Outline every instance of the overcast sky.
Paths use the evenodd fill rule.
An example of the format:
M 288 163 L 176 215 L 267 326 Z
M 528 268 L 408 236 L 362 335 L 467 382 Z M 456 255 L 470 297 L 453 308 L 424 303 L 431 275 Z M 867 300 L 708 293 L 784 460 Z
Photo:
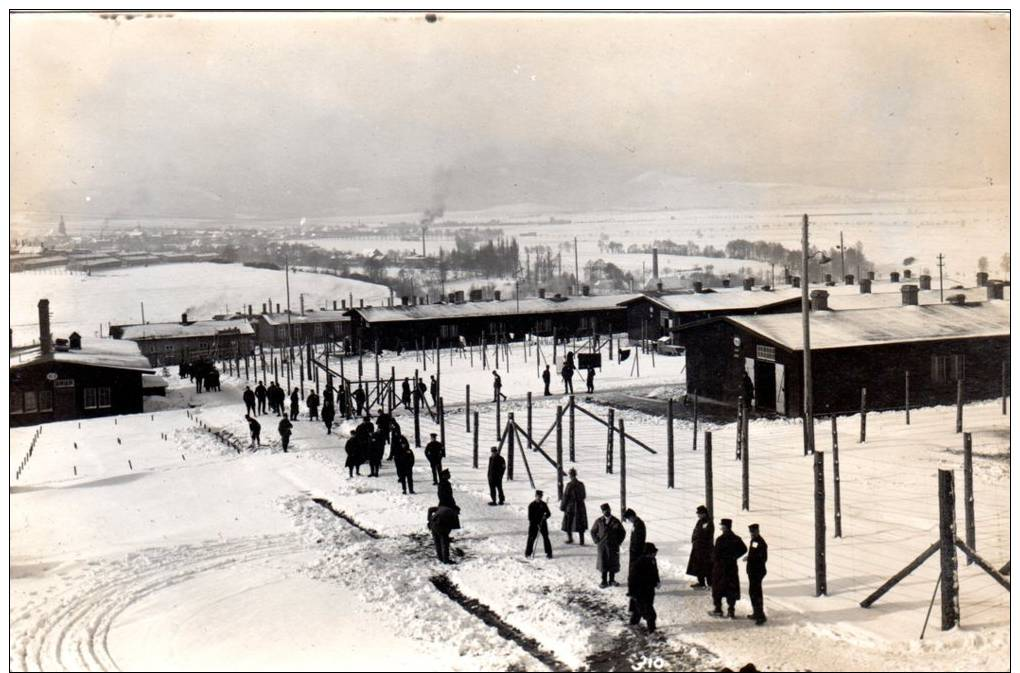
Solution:
M 1009 184 L 1009 19 L 994 14 L 632 15 L 507 16 L 446 14 L 433 24 L 418 15 L 195 15 L 110 20 L 88 15 L 13 15 L 11 22 L 12 208 L 100 215 L 232 215 L 291 216 L 419 211 L 435 205 L 461 210 L 528 202 L 573 208 L 684 206 L 670 194 L 729 195 L 735 182 L 766 193 L 774 183 L 837 190 L 896 190 Z

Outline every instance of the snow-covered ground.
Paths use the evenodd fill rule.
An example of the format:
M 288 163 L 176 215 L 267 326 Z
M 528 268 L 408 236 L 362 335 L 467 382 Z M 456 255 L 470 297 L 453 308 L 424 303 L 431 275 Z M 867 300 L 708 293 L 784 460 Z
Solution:
M 328 437 L 320 423 L 296 422 L 291 454 L 281 453 L 273 417 L 263 417 L 263 450 L 238 452 L 211 431 L 247 438 L 239 395 L 244 382 L 225 375 L 223 392 L 195 395 L 177 380 L 165 405 L 194 405 L 142 414 L 44 426 L 26 470 L 16 482 L 12 473 L 37 429 L 22 427 L 11 432 L 11 669 L 372 669 L 544 669 L 551 665 L 576 668 L 613 654 L 635 669 L 646 655 L 674 668 L 737 667 L 752 661 L 761 669 L 860 670 L 926 670 L 936 665 L 954 670 L 1004 670 L 1009 668 L 1009 595 L 990 578 L 960 559 L 961 628 L 940 633 L 937 604 L 923 642 L 918 639 L 938 572 L 934 558 L 866 611 L 858 602 L 927 547 L 937 536 L 936 468 L 953 467 L 962 494 L 962 456 L 952 408 L 917 409 L 906 426 L 902 413 L 869 414 L 867 443 L 857 443 L 858 418 L 841 417 L 839 429 L 844 538 L 832 539 L 832 469 L 828 422 L 818 424 L 816 439 L 826 455 L 829 596 L 814 597 L 812 460 L 802 456 L 798 423 L 755 419 L 750 428 L 751 511 L 740 512 L 740 473 L 733 424 L 713 424 L 713 430 L 716 518 L 733 517 L 739 534 L 756 521 L 770 545 L 769 574 L 765 583 L 767 627 L 710 618 L 710 598 L 689 588 L 684 574 L 695 507 L 703 502 L 703 438 L 692 451 L 690 423 L 676 420 L 676 489 L 666 489 L 664 419 L 632 410 L 618 412 L 629 433 L 657 451 L 656 455 L 627 442 L 627 502 L 648 524 L 648 539 L 660 547 L 659 636 L 650 639 L 624 625 L 624 589 L 599 590 L 593 548 L 567 545 L 553 532 L 555 559 L 524 560 L 525 510 L 534 486 L 547 492 L 555 513 L 556 471 L 537 451 L 516 452 L 514 481 L 507 483 L 508 506 L 488 508 L 484 457 L 497 436 L 492 404 L 473 389 L 492 390 L 480 364 L 446 353 L 441 373 L 447 409 L 447 457 L 465 526 L 454 534 L 458 565 L 438 565 L 424 527 L 425 510 L 435 499 L 423 456 L 416 450 L 416 496 L 402 496 L 389 462 L 378 479 L 346 476 L 342 439 L 351 424 Z M 996 566 L 1009 559 L 1009 423 L 995 402 L 967 405 L 964 426 L 974 437 L 978 550 Z M 606 402 L 647 395 L 677 385 L 683 359 L 642 356 L 640 381 L 619 366 L 596 381 L 600 392 L 590 401 L 578 393 L 577 404 L 604 418 Z M 588 490 L 589 517 L 606 501 L 619 510 L 620 475 L 604 473 L 606 429 L 579 411 L 576 415 L 576 466 Z M 539 392 L 532 353 L 527 365 L 517 344 L 503 390 L 512 397 L 500 411 L 514 411 L 523 427 L 525 391 Z M 518 635 L 505 637 L 437 590 L 429 579 L 443 574 L 466 596 L 489 606 Z M 480 469 L 472 469 L 472 435 L 465 430 L 461 392 L 469 382 L 480 418 Z M 538 438 L 551 426 L 562 388 L 554 382 L 555 398 L 536 397 L 533 424 Z M 382 371 L 414 369 L 414 354 L 383 359 Z M 323 498 L 374 536 L 335 516 L 312 499 Z M 423 416 L 423 437 L 437 428 Z M 409 434 L 413 423 L 402 413 L 399 422 Z M 963 529 L 962 496 L 957 511 Z
M 49 298 L 54 336 L 65 337 L 75 330 L 86 336 L 97 335 L 101 322 L 104 336 L 109 323 L 141 323 L 141 302 L 145 302 L 145 319 L 150 322 L 177 321 L 185 311 L 194 319 L 207 319 L 217 314 L 243 310 L 250 303 L 257 313 L 269 299 L 284 306 L 286 302 L 285 278 L 283 272 L 245 267 L 239 264 L 187 263 L 95 271 L 91 276 L 54 269 L 10 274 L 11 296 L 10 318 L 16 344 L 28 343 L 38 339 L 38 299 Z M 299 294 L 304 294 L 306 308 L 332 306 L 332 300 L 347 299 L 352 292 L 356 302 L 361 297 L 368 304 L 388 300 L 390 290 L 379 285 L 321 274 L 295 273 L 291 275 L 291 306 L 296 310 L 299 305 Z

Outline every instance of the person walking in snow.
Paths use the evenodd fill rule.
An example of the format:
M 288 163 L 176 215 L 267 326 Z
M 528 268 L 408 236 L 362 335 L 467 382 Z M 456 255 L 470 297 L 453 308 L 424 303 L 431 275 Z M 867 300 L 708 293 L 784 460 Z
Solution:
M 360 416 L 364 413 L 366 400 L 366 393 L 359 385 L 352 394 L 352 395 L 356 404 L 356 409 L 355 411 L 356 415 Z
M 362 457 L 362 441 L 355 432 L 348 439 L 345 445 L 346 458 L 345 465 L 348 469 L 349 473 L 349 478 L 353 478 L 356 472 L 360 477 L 360 466 L 364 461 Z
M 574 367 L 573 367 L 572 359 L 565 362 L 561 370 L 561 374 L 564 386 L 564 394 L 573 394 L 573 389 L 572 380 L 574 373 Z
M 379 477 L 379 473 L 385 452 L 385 447 L 387 438 L 386 434 L 381 431 L 377 431 L 371 434 L 371 438 L 369 458 L 370 472 L 370 476 L 375 477 Z
M 592 394 L 595 392 L 594 387 L 595 374 L 595 370 L 592 366 L 587 370 L 586 385 L 588 394 Z
M 328 434 L 332 434 L 332 427 L 335 416 L 335 408 L 332 399 L 327 399 L 324 404 L 321 413 L 321 419 L 325 426 Z
M 451 476 L 449 470 L 443 469 L 440 474 L 440 480 L 437 489 L 438 505 L 447 507 L 454 511 L 457 516 L 453 529 L 458 529 L 461 527 L 459 517 L 460 508 L 457 504 L 453 494 L 452 485 L 450 481 Z
M 288 451 L 289 442 L 293 426 L 290 420 L 285 416 L 280 421 L 278 425 L 278 429 L 281 439 L 281 444 L 284 452 L 287 453 Z
M 290 399 L 291 404 L 290 407 L 290 420 L 298 420 L 299 414 L 300 396 L 297 388 L 294 388 L 291 394 Z
M 632 562 L 628 580 L 628 594 L 630 598 L 630 625 L 637 625 L 643 617 L 646 621 L 648 632 L 655 632 L 657 615 L 654 606 L 655 592 L 660 583 L 660 579 L 656 560 L 657 548 L 653 543 L 645 543 L 644 547 L 636 561 Z
M 401 434 L 395 439 L 392 454 L 397 474 L 398 480 L 400 483 L 404 494 L 414 494 L 413 471 L 415 456 L 406 437 Z
M 551 378 L 550 367 L 547 363 L 542 374 L 542 378 L 544 386 L 544 396 L 551 396 L 550 388 Z
M 384 438 L 384 443 L 388 444 L 390 440 L 392 425 L 394 423 L 393 418 L 385 409 L 380 407 L 376 419 L 376 425 L 378 432 L 382 434 Z
M 704 505 L 699 505 L 696 511 L 698 518 L 691 537 L 692 546 L 688 564 L 686 574 L 697 578 L 697 582 L 690 585 L 693 589 L 705 589 L 709 584 L 712 572 L 712 556 L 714 540 L 714 526 L 707 509 Z
M 721 535 L 716 539 L 713 554 L 712 577 L 711 583 L 714 608 L 712 616 L 723 617 L 722 602 L 725 598 L 728 605 L 728 617 L 735 618 L 735 604 L 740 598 L 740 582 L 737 564 L 737 560 L 747 552 L 747 548 L 743 540 L 732 531 L 732 519 L 720 519 Z
M 631 529 L 629 545 L 628 573 L 633 572 L 634 564 L 644 555 L 646 539 L 647 535 L 645 523 L 637 515 L 633 509 L 627 508 L 623 514 L 623 521 L 631 525 Z
M 501 378 L 495 369 L 492 371 L 493 379 L 494 403 L 508 398 L 501 392 L 502 384 Z
M 432 400 L 432 405 L 434 409 L 437 405 L 439 394 L 439 384 L 437 380 L 435 374 L 430 376 L 429 392 Z
M 430 433 L 431 439 L 426 446 L 424 450 L 424 454 L 430 465 L 432 473 L 433 484 L 438 486 L 439 480 L 439 474 L 443 471 L 442 464 L 442 459 L 445 458 L 445 450 L 443 446 L 437 439 L 437 433 Z
M 487 471 L 487 478 L 490 491 L 490 506 L 503 505 L 505 501 L 502 482 L 506 469 L 506 461 L 499 453 L 498 447 L 492 446 L 490 450 L 491 454 L 489 459 Z
M 584 484 L 577 479 L 577 470 L 571 467 L 568 473 L 569 480 L 564 489 L 563 497 L 560 506 L 563 516 L 561 530 L 567 533 L 566 543 L 573 544 L 573 533 L 578 533 L 580 545 L 584 546 L 584 539 L 585 533 L 588 529 L 588 520 L 585 503 L 586 493 Z
M 256 415 L 255 396 L 254 392 L 247 386 L 246 386 L 242 396 L 246 409 L 246 415 Z
M 626 536 L 626 531 L 620 521 L 612 515 L 610 505 L 604 502 L 601 506 L 602 515 L 596 521 L 591 530 L 592 541 L 597 544 L 597 568 L 601 573 L 602 578 L 600 587 L 619 586 L 614 577 L 620 570 L 619 550 Z
M 261 380 L 259 382 L 254 391 L 258 403 L 257 412 L 259 414 L 266 414 L 267 389 Z
M 309 420 L 318 420 L 318 410 L 320 402 L 320 398 L 313 389 L 306 398 L 306 404 L 309 414 Z
M 445 564 L 452 564 L 450 557 L 450 532 L 459 526 L 457 514 L 452 508 L 444 506 L 428 508 L 428 527 L 433 536 L 438 560 Z
M 401 402 L 405 409 L 412 409 L 412 403 L 410 383 L 406 376 L 402 383 L 401 398 Z
M 760 534 L 760 526 L 755 523 L 749 526 L 749 530 L 751 539 L 746 561 L 746 571 L 748 578 L 748 595 L 752 605 L 752 614 L 746 617 L 754 620 L 756 625 L 760 626 L 765 624 L 767 620 L 764 612 L 763 601 L 762 581 L 767 573 L 766 569 L 768 545 Z
M 255 447 L 260 446 L 260 439 L 261 425 L 252 417 L 245 414 L 245 418 L 248 423 L 251 440 L 250 448 L 254 449 Z
M 534 544 L 538 535 L 542 535 L 545 554 L 550 560 L 553 556 L 551 542 L 549 537 L 547 521 L 551 516 L 548 505 L 543 501 L 543 490 L 536 490 L 534 499 L 528 506 L 528 521 L 529 525 L 525 555 L 527 559 L 533 556 Z

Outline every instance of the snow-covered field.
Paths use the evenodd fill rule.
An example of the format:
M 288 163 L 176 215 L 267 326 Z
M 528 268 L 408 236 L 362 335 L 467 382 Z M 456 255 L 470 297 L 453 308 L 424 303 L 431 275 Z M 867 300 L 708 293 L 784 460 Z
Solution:
M 611 655 L 633 670 L 646 655 L 674 668 L 736 667 L 752 661 L 761 669 L 860 670 L 925 670 L 937 665 L 954 670 L 1009 669 L 1009 594 L 960 557 L 961 629 L 945 634 L 938 630 L 938 605 L 923 641 L 918 639 L 937 575 L 937 560 L 932 559 L 869 610 L 858 607 L 859 601 L 928 546 L 937 536 L 936 468 L 953 467 L 962 494 L 962 457 L 951 408 L 914 409 L 909 427 L 899 413 L 869 414 L 867 443 L 857 443 L 857 418 L 839 419 L 844 538 L 833 539 L 829 423 L 818 423 L 817 442 L 826 454 L 829 596 L 814 598 L 812 460 L 801 455 L 799 424 L 756 419 L 750 426 L 751 511 L 740 512 L 740 463 L 734 459 L 734 425 L 712 424 L 716 518 L 733 517 L 739 534 L 756 521 L 772 549 L 765 591 L 769 625 L 713 620 L 708 596 L 690 589 L 684 574 L 695 507 L 703 501 L 703 439 L 692 451 L 690 423 L 676 420 L 676 489 L 666 489 L 665 427 L 662 418 L 630 410 L 619 412 L 628 432 L 657 451 L 653 456 L 631 441 L 627 446 L 627 501 L 647 522 L 649 539 L 660 547 L 659 636 L 649 638 L 625 626 L 623 589 L 599 590 L 592 547 L 567 546 L 553 533 L 555 560 L 524 560 L 525 509 L 534 485 L 549 494 L 555 512 L 556 471 L 538 452 L 516 450 L 515 481 L 507 483 L 508 506 L 486 507 L 485 454 L 497 435 L 492 404 L 473 394 L 472 408 L 480 412 L 481 469 L 472 469 L 472 435 L 465 431 L 461 392 L 468 383 L 489 392 L 489 377 L 456 354 L 442 364 L 448 455 L 464 527 L 453 536 L 459 564 L 447 568 L 435 562 L 423 517 L 435 498 L 420 449 L 415 470 L 417 496 L 402 496 L 389 462 L 378 479 L 346 477 L 342 439 L 351 425 L 328 437 L 320 423 L 296 422 L 291 454 L 281 453 L 273 417 L 263 417 L 263 450 L 252 453 L 216 439 L 210 429 L 247 438 L 239 392 L 245 382 L 226 376 L 223 392 L 195 395 L 180 381 L 162 406 L 192 406 L 137 415 L 45 425 L 26 469 L 16 482 L 12 474 L 36 428 L 11 432 L 11 669 L 370 669 L 544 669 L 552 665 L 576 668 Z M 1009 559 L 1009 423 L 996 402 L 968 405 L 964 425 L 974 438 L 978 550 L 996 566 Z M 640 381 L 619 365 L 598 380 L 599 395 L 577 403 L 604 418 L 606 401 L 643 397 L 680 379 L 683 358 L 655 358 L 642 355 Z M 619 509 L 619 474 L 604 474 L 606 430 L 580 412 L 576 414 L 576 466 L 588 490 L 589 517 L 604 500 Z M 511 399 L 502 406 L 524 424 L 523 394 L 540 391 L 531 361 L 518 345 L 503 380 Z M 518 635 L 505 637 L 438 591 L 429 579 L 444 574 L 465 595 L 489 606 Z M 554 383 L 555 398 L 536 398 L 533 423 L 539 438 L 553 421 L 561 387 Z M 382 371 L 414 369 L 414 354 L 383 358 Z M 367 534 L 312 501 L 319 497 L 375 535 Z M 423 437 L 437 428 L 423 416 Z M 399 419 L 408 435 L 413 425 L 404 414 Z
M 285 278 L 282 272 L 245 267 L 238 264 L 186 263 L 108 270 L 87 276 L 54 269 L 10 274 L 11 296 L 10 318 L 16 345 L 38 339 L 38 299 L 49 298 L 55 336 L 63 337 L 75 330 L 86 336 L 97 335 L 101 322 L 105 336 L 108 323 L 141 323 L 141 302 L 145 302 L 145 319 L 150 322 L 177 321 L 185 311 L 194 319 L 207 319 L 216 314 L 243 310 L 249 303 L 257 313 L 269 299 L 284 306 L 286 302 Z M 299 295 L 304 293 L 306 308 L 332 306 L 332 300 L 365 298 L 366 303 L 379 303 L 389 298 L 389 289 L 374 284 L 326 275 L 295 272 L 291 277 L 291 305 L 296 309 L 299 305 Z

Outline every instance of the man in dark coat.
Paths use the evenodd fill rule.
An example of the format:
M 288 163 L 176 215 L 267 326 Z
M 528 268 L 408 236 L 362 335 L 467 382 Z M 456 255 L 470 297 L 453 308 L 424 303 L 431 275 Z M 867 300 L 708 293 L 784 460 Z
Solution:
M 643 617 L 646 622 L 649 633 L 656 631 L 656 612 L 654 608 L 655 591 L 660 582 L 656 559 L 657 549 L 653 543 L 646 543 L 642 554 L 632 565 L 628 580 L 628 593 L 630 597 L 630 625 L 637 625 Z
M 438 505 L 450 508 L 457 516 L 452 529 L 460 529 L 460 524 L 459 515 L 460 509 L 455 500 L 450 479 L 451 476 L 449 470 L 443 469 L 440 473 L 440 479 L 437 489 Z
M 375 431 L 370 436 L 370 450 L 369 454 L 370 476 L 375 477 L 379 477 L 379 473 L 385 452 L 385 447 L 387 438 L 386 434 L 380 431 Z
M 751 524 L 749 528 L 751 539 L 746 561 L 746 570 L 748 577 L 748 595 L 753 607 L 752 614 L 747 618 L 755 620 L 756 625 L 763 625 L 767 621 L 763 607 L 762 581 L 767 573 L 766 569 L 768 545 L 765 540 L 761 537 L 758 524 Z
M 420 409 L 425 409 L 425 395 L 428 391 L 428 386 L 423 380 L 419 380 L 418 383 L 417 390 L 418 404 Z
M 401 485 L 404 494 L 414 494 L 413 479 L 413 467 L 415 460 L 415 456 L 406 437 L 399 435 L 393 442 L 392 453 L 398 479 Z
M 332 434 L 332 425 L 335 418 L 335 408 L 332 399 L 326 399 L 321 412 L 321 419 L 325 426 L 328 434 Z
M 406 376 L 402 383 L 401 401 L 405 409 L 411 409 L 412 405 L 411 390 L 409 381 Z
M 255 396 L 253 391 L 247 386 L 246 386 L 242 396 L 246 409 L 246 414 L 252 415 L 256 415 Z
M 261 425 L 252 417 L 246 414 L 245 418 L 249 425 L 251 440 L 250 448 L 255 448 L 256 446 L 260 446 L 260 439 Z
M 435 485 L 439 483 L 439 475 L 442 470 L 442 460 L 445 456 L 445 450 L 443 446 L 437 439 L 437 433 L 430 433 L 431 440 L 427 444 L 424 450 L 424 454 L 430 465 L 432 473 L 433 483 Z
M 389 444 L 391 432 L 391 427 L 394 420 L 390 414 L 386 413 L 385 409 L 380 408 L 377 415 L 376 422 L 377 431 L 381 433 L 385 436 L 384 442 Z
M 544 385 L 544 396 L 551 396 L 550 388 L 551 378 L 550 368 L 548 364 L 547 364 L 542 374 L 542 378 Z
M 599 587 L 619 586 L 614 577 L 620 569 L 619 549 L 626 536 L 626 531 L 620 521 L 611 514 L 611 509 L 608 503 L 603 503 L 601 507 L 602 515 L 596 521 L 591 530 L 592 541 L 597 544 L 597 568 L 601 573 L 602 580 Z
M 280 383 L 274 381 L 274 388 L 273 395 L 271 399 L 275 401 L 275 410 L 278 416 L 285 414 L 284 403 L 286 396 L 285 392 L 279 384 Z
M 298 388 L 294 388 L 291 394 L 290 399 L 291 404 L 290 407 L 290 418 L 292 421 L 298 419 L 299 415 L 300 397 Z
M 457 527 L 457 513 L 449 507 L 441 506 L 429 508 L 428 513 L 428 525 L 434 540 L 438 560 L 445 564 L 452 564 L 450 557 L 450 532 Z
M 504 400 L 508 398 L 501 392 L 502 384 L 501 378 L 495 369 L 492 373 L 493 377 L 493 385 L 494 397 L 493 402 L 496 402 L 502 399 Z
M 437 380 L 435 374 L 430 376 L 429 392 L 432 399 L 432 405 L 434 409 L 437 405 L 439 394 L 439 384 Z
M 721 533 L 715 543 L 713 554 L 712 577 L 712 592 L 714 607 L 713 616 L 723 617 L 722 602 L 724 598 L 728 605 L 728 617 L 735 618 L 735 604 L 740 598 L 740 582 L 737 564 L 737 560 L 747 552 L 747 548 L 743 540 L 732 531 L 732 521 L 728 519 L 721 519 L 720 523 Z
M 632 528 L 630 535 L 629 547 L 628 574 L 633 572 L 634 565 L 644 554 L 647 533 L 645 523 L 637 515 L 633 509 L 628 508 L 623 515 L 623 522 L 631 524 Z
M 698 520 L 694 528 L 691 539 L 692 547 L 687 568 L 686 574 L 696 577 L 698 581 L 690 585 L 693 589 L 703 589 L 708 587 L 712 572 L 712 555 L 714 540 L 714 525 L 710 518 L 709 512 L 705 506 L 701 505 L 697 509 Z
M 572 380 L 574 373 L 574 368 L 572 360 L 568 360 L 563 366 L 561 372 L 564 385 L 564 394 L 573 394 L 573 389 Z
M 506 470 L 506 460 L 499 454 L 498 447 L 491 446 L 491 453 L 488 464 L 487 475 L 490 492 L 490 505 L 504 505 L 505 499 L 502 483 L 503 477 Z
M 285 453 L 288 452 L 289 441 L 293 427 L 291 422 L 285 415 L 278 424 L 278 429 L 281 439 L 282 448 Z
M 257 413 L 262 414 L 266 414 L 267 389 L 261 380 L 259 382 L 254 391 L 257 401 Z
M 564 513 L 561 530 L 567 533 L 567 544 L 573 544 L 573 532 L 578 532 L 580 545 L 584 546 L 584 535 L 588 528 L 588 521 L 585 504 L 586 494 L 584 483 L 577 480 L 577 470 L 571 467 L 568 473 L 569 481 L 565 486 L 562 500 L 559 509 Z
M 306 404 L 309 414 L 309 420 L 318 420 L 318 411 L 320 399 L 313 389 L 306 398 Z
M 359 386 L 355 390 L 352 395 L 356 404 L 356 408 L 355 413 L 359 416 L 363 414 L 365 409 L 366 395 L 365 391 Z
M 591 367 L 587 370 L 586 385 L 588 394 L 594 394 L 594 387 L 595 371 L 593 367 Z
M 751 409 L 753 405 L 755 390 L 754 384 L 746 370 L 743 372 L 742 383 L 742 389 L 745 409 Z
M 546 557 L 552 559 L 552 548 L 549 536 L 547 522 L 551 515 L 548 505 L 543 500 L 543 491 L 536 489 L 535 498 L 528 506 L 528 520 L 529 524 L 525 557 L 530 558 L 533 554 L 534 544 L 539 533 L 542 536 Z
M 349 478 L 353 477 L 356 471 L 360 477 L 360 466 L 364 461 L 362 457 L 362 442 L 357 433 L 352 433 L 345 445 L 345 449 L 347 456 L 345 464 L 349 471 Z

